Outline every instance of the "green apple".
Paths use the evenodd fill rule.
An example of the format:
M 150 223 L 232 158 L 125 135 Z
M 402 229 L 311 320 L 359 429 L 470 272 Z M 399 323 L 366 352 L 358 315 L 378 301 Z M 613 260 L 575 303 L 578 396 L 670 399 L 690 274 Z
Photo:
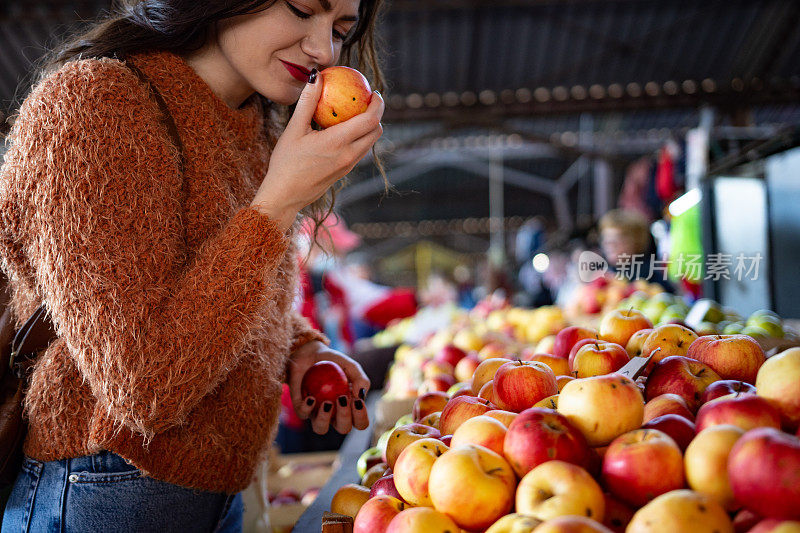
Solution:
M 712 322 L 708 321 L 702 321 L 694 328 L 698 336 L 715 335 L 719 333 L 716 324 Z
M 745 326 L 743 322 L 737 321 L 735 322 L 731 322 L 724 326 L 722 333 L 726 335 L 735 334 L 741 334 Z
M 671 320 L 684 320 L 686 317 L 688 312 L 688 308 L 685 304 L 681 303 L 677 303 L 671 305 L 664 310 L 661 314 L 659 318 L 659 324 L 663 324 L 667 323 Z
M 779 338 L 784 338 L 784 331 L 781 319 L 771 314 L 760 314 L 758 315 L 752 315 L 747 319 L 746 326 L 755 326 L 761 328 L 767 332 L 770 337 Z
M 725 319 L 731 322 L 744 322 L 744 318 L 734 309 L 730 307 L 723 307 L 722 310 L 725 316 Z
M 453 385 L 448 389 L 446 393 L 450 396 L 451 396 L 460 390 L 470 386 L 472 385 L 468 382 L 458 382 Z
M 395 428 L 404 425 L 410 424 L 414 422 L 413 416 L 410 412 L 408 414 L 401 416 L 396 422 L 394 426 Z
M 376 463 L 381 462 L 382 460 L 382 452 L 380 448 L 376 446 L 368 449 L 358 458 L 356 466 L 359 478 L 363 478 L 367 470 Z
M 393 428 L 384 432 L 379 438 L 377 442 L 376 446 L 381 452 L 381 453 L 385 452 L 387 445 L 389 439 L 392 433 L 394 428 Z
M 760 309 L 751 313 L 750 318 L 758 316 L 770 316 L 776 319 L 780 319 L 780 316 L 774 311 L 767 309 Z
M 746 325 L 743 329 L 741 333 L 752 337 L 755 339 L 765 339 L 771 337 L 768 331 L 761 327 L 756 325 Z
M 674 303 L 673 296 L 667 293 L 659 293 L 646 302 L 640 311 L 654 324 L 660 321 L 660 318 L 664 311 Z
M 621 302 L 618 306 L 619 309 L 630 309 L 641 310 L 648 301 L 649 297 L 644 291 L 636 291 L 628 297 L 624 299 L 625 305 Z

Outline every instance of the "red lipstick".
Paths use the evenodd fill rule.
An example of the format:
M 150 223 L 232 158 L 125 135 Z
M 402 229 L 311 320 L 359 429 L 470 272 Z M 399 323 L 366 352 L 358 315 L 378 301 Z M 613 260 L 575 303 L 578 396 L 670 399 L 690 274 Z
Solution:
M 307 83 L 310 72 L 309 70 L 299 65 L 285 61 L 281 60 L 282 63 L 292 77 L 304 83 Z

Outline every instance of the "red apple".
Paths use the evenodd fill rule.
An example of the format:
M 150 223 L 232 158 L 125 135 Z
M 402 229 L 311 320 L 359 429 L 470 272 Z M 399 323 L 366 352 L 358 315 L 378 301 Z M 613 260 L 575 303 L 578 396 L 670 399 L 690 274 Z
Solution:
M 657 417 L 668 414 L 675 414 L 683 417 L 692 422 L 695 420 L 695 416 L 689 408 L 685 400 L 679 395 L 670 393 L 666 393 L 658 396 L 652 399 L 645 404 L 644 411 L 644 423 Z
M 491 380 L 486 383 L 483 386 L 480 390 L 477 397 L 488 401 L 494 404 L 498 404 L 494 395 L 494 380 Z
M 652 323 L 642 312 L 632 309 L 619 309 L 608 312 L 604 315 L 599 328 L 599 333 L 601 338 L 610 342 L 618 344 L 624 347 L 633 334 L 640 330 L 654 327 Z
M 553 351 L 554 356 L 567 359 L 572 348 L 577 342 L 583 339 L 599 339 L 598 333 L 595 329 L 578 326 L 571 326 L 561 330 L 555 337 Z
M 457 363 L 454 371 L 456 379 L 461 382 L 467 382 L 471 380 L 475 371 L 480 364 L 481 361 L 474 354 L 468 354 Z
M 342 122 L 366 111 L 372 96 L 370 85 L 364 76 L 356 70 L 345 66 L 333 66 L 320 71 L 317 83 L 322 83 L 322 91 L 313 116 L 314 121 L 322 128 L 327 128 Z
M 508 428 L 518 415 L 518 413 L 514 413 L 509 411 L 502 410 L 496 409 L 498 410 L 491 410 L 486 412 L 485 415 L 496 419 L 501 422 Z
M 453 376 L 441 374 L 436 377 L 424 379 L 419 389 L 418 393 L 422 395 L 431 392 L 445 392 L 451 388 L 455 383 L 455 379 Z
M 546 461 L 556 459 L 587 467 L 589 460 L 589 446 L 583 434 L 567 420 L 565 416 L 552 410 L 543 408 L 531 408 L 522 411 L 513 421 L 506 432 L 502 453 L 520 478 L 536 466 Z
M 648 400 L 652 399 L 662 394 L 673 393 L 682 397 L 692 411 L 696 410 L 700 403 L 703 393 L 709 384 L 722 379 L 710 367 L 701 362 L 688 357 L 680 356 L 669 356 L 658 363 L 653 369 L 647 379 L 645 392 Z
M 696 435 L 695 424 L 684 417 L 676 414 L 666 414 L 655 418 L 643 424 L 642 429 L 654 429 L 662 431 L 671 437 L 677 444 L 683 453 Z
M 731 394 L 748 393 L 756 393 L 756 387 L 746 382 L 734 380 L 725 380 L 723 379 L 715 382 L 709 385 L 704 392 L 701 401 L 704 404 L 714 399 Z
M 389 524 L 396 515 L 406 508 L 406 504 L 396 498 L 390 496 L 382 495 L 370 499 L 361 506 L 355 519 L 353 526 L 353 533 L 374 533 L 385 532 Z
M 445 392 L 439 391 L 431 391 L 418 396 L 414 403 L 412 410 L 412 416 L 415 422 L 417 422 L 421 419 L 430 414 L 442 410 L 450 398 Z
M 604 457 L 602 468 L 602 477 L 605 485 L 612 494 L 624 502 L 637 507 L 642 506 L 657 496 L 684 487 L 684 466 L 681 451 L 673 439 L 661 431 L 650 429 L 640 429 L 618 436 L 610 445 Z
M 441 348 L 434 357 L 434 360 L 449 364 L 454 370 L 457 365 L 468 353 L 452 344 L 448 344 Z
M 615 533 L 625 533 L 625 529 L 632 518 L 634 514 L 634 510 L 608 493 L 604 493 L 605 503 L 605 509 L 603 521 L 603 525 L 610 529 Z
M 706 364 L 724 379 L 730 379 L 743 381 L 754 384 L 756 380 L 758 371 L 766 359 L 764 351 L 758 343 L 748 335 L 706 335 L 695 340 L 689 348 L 688 356 Z
M 593 339 L 585 338 L 587 339 L 582 339 L 576 342 L 573 346 L 567 358 L 568 359 L 569 367 L 572 368 L 574 359 L 578 351 L 584 346 L 591 343 L 596 343 L 599 339 Z
M 439 423 L 441 434 L 445 435 L 449 434 L 452 435 L 459 426 L 467 419 L 484 414 L 495 407 L 492 403 L 485 400 L 469 396 L 458 396 L 460 397 L 450 399 L 442 411 Z
M 444 435 L 439 438 L 440 441 L 447 446 L 450 447 L 451 445 L 453 435 L 447 434 L 449 435 Z
M 760 427 L 771 427 L 781 429 L 781 419 L 780 412 L 770 404 L 768 400 L 754 394 L 745 393 L 721 397 L 702 405 L 697 413 L 696 422 L 697 432 L 714 425 L 729 424 L 742 428 L 746 431 Z
M 454 377 L 454 367 L 447 362 L 430 359 L 423 363 L 422 367 L 424 379 L 439 378 L 437 377 L 445 376 Z
M 774 428 L 758 428 L 749 431 L 738 440 L 731 451 L 728 460 L 728 473 L 734 496 L 738 502 L 764 517 L 795 520 L 800 519 L 800 439 Z
M 492 417 L 485 415 L 481 415 L 469 419 L 463 422 L 455 431 L 452 437 L 450 446 L 454 447 L 467 444 L 473 444 L 485 447 L 499 454 L 503 455 L 503 446 L 507 431 L 506 426 L 500 421 Z
M 507 363 L 501 366 L 495 374 L 493 392 L 500 408 L 515 412 L 519 412 L 532 406 L 539 401 L 547 397 L 558 393 L 558 388 L 553 371 L 543 363 L 533 362 L 517 361 Z
M 321 406 L 325 402 L 330 402 L 336 405 L 337 399 L 341 396 L 350 396 L 350 388 L 347 376 L 339 365 L 331 361 L 321 361 L 316 363 L 307 370 L 303 376 L 301 384 L 301 393 L 303 398 L 311 396 L 315 398 L 317 406 Z
M 369 496 L 371 498 L 382 495 L 391 496 L 400 500 L 404 501 L 397 489 L 394 480 L 394 474 L 389 474 L 380 478 L 374 483 L 370 489 Z
M 578 378 L 583 378 L 608 374 L 617 371 L 630 361 L 627 351 L 621 345 L 610 342 L 597 342 L 584 345 L 577 352 L 571 364 L 571 369 L 574 376 Z

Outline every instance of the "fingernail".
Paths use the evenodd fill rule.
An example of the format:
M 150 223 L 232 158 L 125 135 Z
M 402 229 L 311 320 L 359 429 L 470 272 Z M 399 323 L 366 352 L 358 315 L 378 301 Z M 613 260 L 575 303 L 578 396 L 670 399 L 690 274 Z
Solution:
M 347 405 L 347 400 L 345 396 L 343 395 L 338 398 L 338 402 L 341 407 L 346 407 Z
M 313 405 L 315 401 L 314 398 L 310 397 L 309 396 L 306 400 L 306 403 L 309 407 Z
M 374 93 L 380 96 L 382 96 L 380 92 L 381 91 L 375 90 Z
M 327 402 L 323 403 L 323 409 L 326 413 L 331 411 L 333 406 L 334 405 L 330 402 Z
M 313 68 L 310 73 L 309 75 L 308 82 L 310 84 L 314 84 L 317 78 L 318 72 L 317 68 Z
M 364 388 L 361 388 L 359 391 L 359 398 L 363 399 L 361 400 L 365 399 L 365 395 L 366 393 Z
M 355 400 L 354 403 L 355 408 L 358 410 L 364 409 L 363 408 L 363 402 L 360 400 Z

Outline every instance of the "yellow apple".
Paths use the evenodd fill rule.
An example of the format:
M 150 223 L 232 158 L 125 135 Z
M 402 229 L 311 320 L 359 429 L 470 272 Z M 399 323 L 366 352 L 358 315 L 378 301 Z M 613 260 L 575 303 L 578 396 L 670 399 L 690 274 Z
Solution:
M 731 521 L 724 509 L 717 501 L 706 495 L 686 489 L 679 489 L 659 496 L 637 511 L 626 529 L 626 533 L 658 533 L 697 532 L 733 533 L 734 529 Z
M 362 505 L 368 501 L 370 497 L 370 489 L 358 484 L 346 484 L 339 488 L 334 495 L 331 501 L 331 511 L 335 513 L 346 515 L 355 518 L 359 511 Z
M 357 70 L 343 66 L 334 66 L 322 70 L 319 74 L 322 91 L 314 113 L 314 121 L 323 129 L 347 120 L 366 111 L 372 96 L 371 88 L 366 78 Z
M 684 459 L 687 484 L 694 490 L 707 495 L 713 498 L 730 512 L 739 507 L 734 498 L 728 475 L 727 468 L 728 457 L 733 446 L 746 431 L 734 425 L 717 425 L 708 428 L 700 432 L 691 442 L 685 452 Z
M 653 358 L 648 366 L 651 368 L 659 361 L 667 356 L 676 355 L 686 356 L 690 345 L 699 337 L 694 331 L 678 324 L 666 324 L 657 327 L 649 334 L 643 344 L 641 352 L 641 356 L 646 357 L 653 354 Z
M 759 369 L 756 380 L 756 386 L 757 394 L 769 400 L 781 413 L 791 427 L 796 429 L 800 423 L 800 348 L 796 347 L 784 351 L 769 358 Z
M 473 444 L 483 446 L 501 455 L 503 454 L 503 449 L 507 426 L 495 418 L 484 415 L 480 415 L 469 419 L 465 421 L 457 428 L 453 434 L 450 447 L 454 447 L 466 444 Z
M 555 335 L 548 335 L 541 339 L 536 346 L 535 351 L 539 353 L 545 353 L 549 354 L 552 353 L 555 345 Z
M 385 533 L 458 533 L 458 527 L 450 517 L 429 507 L 417 507 L 407 509 L 401 512 L 394 517 L 385 531 Z
M 559 394 L 555 394 L 541 400 L 531 407 L 542 407 L 550 409 L 557 410 L 558 406 L 558 400 Z
M 602 522 L 604 514 L 605 501 L 602 490 L 598 484 L 586 470 L 573 464 L 557 460 L 553 460 L 538 465 L 525 475 L 520 482 L 516 492 L 516 512 L 528 515 L 544 520 L 567 515 L 578 515 Z
M 579 516 L 563 516 L 548 520 L 536 528 L 532 533 L 614 533 L 602 524 L 594 520 Z
M 395 486 L 405 501 L 416 506 L 432 506 L 428 490 L 430 472 L 435 460 L 448 450 L 447 446 L 437 439 L 431 438 L 424 438 L 413 442 L 406 446 L 398 458 L 393 469 Z
M 436 460 L 431 471 L 429 482 L 429 493 L 435 509 L 448 515 L 463 529 L 480 530 L 487 528 L 502 516 L 509 512 L 513 503 L 516 477 L 510 465 L 502 456 L 484 447 L 475 445 L 465 445 L 451 449 Z
M 485 533 L 532 533 L 537 526 L 543 522 L 533 517 L 516 513 L 512 513 L 501 518 L 490 527 Z
M 641 426 L 643 420 L 644 404 L 642 393 L 632 380 L 618 374 L 607 375 L 578 379 L 568 382 L 561 391 L 558 401 L 558 410 L 584 434 L 590 446 L 604 446 L 618 436 Z
M 548 353 L 535 353 L 527 358 L 525 360 L 542 362 L 551 368 L 551 369 L 556 376 L 566 376 L 570 375 L 570 369 L 568 359 L 554 356 Z
M 510 362 L 510 359 L 504 358 L 491 358 L 482 361 L 476 369 L 473 375 L 472 382 L 472 392 L 477 395 L 485 384 L 493 379 L 497 369 L 504 364 Z
M 653 329 L 649 328 L 645 328 L 634 333 L 628 341 L 625 347 L 630 357 L 642 356 L 642 348 L 645 341 Z
M 510 425 L 518 415 L 518 413 L 502 410 L 496 409 L 485 412 L 485 416 L 489 416 L 498 420 L 504 424 L 507 429 Z
M 600 338 L 622 346 L 626 346 L 629 340 L 637 331 L 653 327 L 652 323 L 642 312 L 632 309 L 618 309 L 606 313 L 600 323 L 599 332 Z

